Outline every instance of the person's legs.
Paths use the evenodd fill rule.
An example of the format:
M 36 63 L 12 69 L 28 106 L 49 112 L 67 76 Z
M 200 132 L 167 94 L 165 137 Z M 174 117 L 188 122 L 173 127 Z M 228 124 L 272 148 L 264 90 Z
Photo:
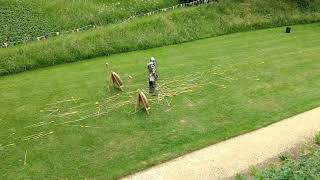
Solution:
M 156 95 L 156 81 L 154 81 L 153 84 L 153 95 Z
M 149 81 L 149 90 L 150 94 L 154 95 L 155 91 L 155 81 Z
M 152 94 L 154 93 L 153 82 L 154 81 L 149 81 L 149 93 Z

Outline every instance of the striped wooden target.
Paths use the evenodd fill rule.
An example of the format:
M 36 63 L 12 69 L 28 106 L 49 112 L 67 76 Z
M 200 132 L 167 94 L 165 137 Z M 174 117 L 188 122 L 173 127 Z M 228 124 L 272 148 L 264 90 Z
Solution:
M 120 88 L 118 89 L 123 90 L 123 82 L 119 75 L 115 72 L 111 72 L 111 80 L 114 86 L 115 87 Z
M 143 107 L 143 110 L 144 108 L 149 115 L 149 111 L 151 108 L 149 102 L 145 94 L 141 91 L 139 91 L 138 96 L 137 102 L 136 109 L 139 107 Z

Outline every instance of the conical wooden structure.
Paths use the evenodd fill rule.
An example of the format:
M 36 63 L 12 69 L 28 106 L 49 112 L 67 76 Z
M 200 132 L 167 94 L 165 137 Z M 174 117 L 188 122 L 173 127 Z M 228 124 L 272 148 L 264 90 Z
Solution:
M 109 65 L 110 64 L 106 63 L 107 72 L 109 77 L 110 77 L 108 83 L 109 90 L 111 88 L 109 87 L 114 87 L 121 90 L 122 91 L 123 91 L 123 87 L 124 85 L 122 80 L 119 75 L 115 72 L 110 70 Z
M 145 94 L 141 91 L 139 91 L 138 94 L 137 102 L 136 107 L 136 112 L 138 107 L 143 107 L 143 109 L 145 109 L 147 113 L 148 114 L 149 114 L 149 110 L 151 109 L 149 102 Z

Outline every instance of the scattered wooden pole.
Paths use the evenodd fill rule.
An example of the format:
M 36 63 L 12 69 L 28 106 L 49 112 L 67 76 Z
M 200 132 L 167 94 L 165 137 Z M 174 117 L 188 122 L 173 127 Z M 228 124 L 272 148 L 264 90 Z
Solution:
M 26 150 L 24 158 L 24 165 L 28 164 L 27 163 L 27 150 Z
M 131 90 L 131 85 L 132 85 L 134 80 L 132 76 L 130 74 L 128 77 L 128 84 L 127 85 L 129 93 Z
M 110 91 L 111 81 L 110 75 L 111 77 L 110 67 L 108 63 L 106 63 L 107 77 L 108 77 L 107 82 L 107 86 L 109 91 Z
M 137 111 L 138 106 L 139 107 L 143 107 L 143 109 L 145 109 L 147 113 L 148 114 L 149 114 L 149 110 L 151 109 L 150 105 L 146 96 L 142 91 L 139 91 L 138 94 L 137 102 L 135 110 L 136 109 L 135 111 Z

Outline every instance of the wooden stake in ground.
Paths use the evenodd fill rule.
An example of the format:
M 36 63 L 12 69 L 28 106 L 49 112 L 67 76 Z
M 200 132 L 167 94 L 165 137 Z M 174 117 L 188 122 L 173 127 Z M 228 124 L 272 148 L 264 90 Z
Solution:
M 136 107 L 136 112 L 138 107 L 143 107 L 143 109 L 145 109 L 147 113 L 148 114 L 149 114 L 150 106 L 150 105 L 147 98 L 143 92 L 141 91 L 139 91 L 138 96 Z
M 111 75 L 110 68 L 108 63 L 106 63 L 107 78 L 107 85 L 109 92 L 110 90 L 111 80 L 110 82 L 111 78 L 109 78 Z
M 27 150 L 26 150 L 24 158 L 24 165 L 28 164 L 27 163 Z
M 123 82 L 119 75 L 115 72 L 110 70 L 109 64 L 107 63 L 106 62 L 107 73 L 110 78 L 109 77 L 108 86 L 109 91 L 111 86 L 112 86 L 123 91 Z

